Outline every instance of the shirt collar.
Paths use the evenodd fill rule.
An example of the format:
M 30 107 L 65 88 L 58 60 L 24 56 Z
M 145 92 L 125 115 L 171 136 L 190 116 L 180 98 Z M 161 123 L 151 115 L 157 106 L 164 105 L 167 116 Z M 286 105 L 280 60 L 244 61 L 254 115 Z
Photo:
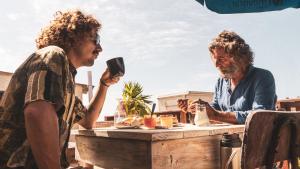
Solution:
M 76 76 L 77 72 L 76 68 L 72 65 L 73 64 L 69 62 L 69 70 L 73 76 L 74 78 Z

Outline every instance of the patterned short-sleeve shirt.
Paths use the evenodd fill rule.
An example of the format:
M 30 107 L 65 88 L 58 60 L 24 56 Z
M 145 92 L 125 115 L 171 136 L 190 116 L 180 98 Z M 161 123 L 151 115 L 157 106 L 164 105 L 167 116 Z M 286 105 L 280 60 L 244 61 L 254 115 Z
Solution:
M 31 102 L 42 100 L 46 101 L 54 105 L 59 121 L 59 131 L 61 154 L 61 159 L 62 169 L 68 166 L 65 154 L 72 125 L 84 117 L 86 110 L 82 103 L 75 95 L 75 85 L 74 78 L 76 74 L 76 70 L 69 62 L 64 50 L 56 46 L 48 46 L 35 52 L 16 70 L 12 77 L 7 89 L 1 99 L 0 110 L 0 168 L 15 167 L 22 167 L 28 169 L 32 169 L 37 168 L 27 139 L 24 120 L 24 107 Z

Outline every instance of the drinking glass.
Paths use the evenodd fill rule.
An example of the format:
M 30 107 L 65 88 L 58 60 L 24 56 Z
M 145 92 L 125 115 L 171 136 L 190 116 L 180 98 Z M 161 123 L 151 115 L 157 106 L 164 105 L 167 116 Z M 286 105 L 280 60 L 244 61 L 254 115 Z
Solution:
M 156 125 L 156 115 L 151 115 L 153 116 L 149 115 L 145 115 L 144 118 L 144 126 L 149 129 L 154 129 Z
M 162 127 L 168 128 L 172 128 L 173 126 L 173 116 L 171 115 L 161 115 L 160 118 L 160 123 Z
M 195 106 L 196 109 L 195 114 L 194 121 L 195 125 L 200 126 L 206 126 L 210 124 L 209 119 L 207 115 L 206 108 L 207 107 L 203 104 L 196 103 Z

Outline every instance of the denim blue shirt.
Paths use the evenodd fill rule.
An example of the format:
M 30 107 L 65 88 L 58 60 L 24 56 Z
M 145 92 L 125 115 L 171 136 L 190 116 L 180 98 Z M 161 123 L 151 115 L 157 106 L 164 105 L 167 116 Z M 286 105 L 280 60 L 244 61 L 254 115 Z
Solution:
M 245 123 L 246 117 L 250 113 L 254 110 L 263 109 L 270 110 L 274 110 L 276 101 L 275 84 L 274 78 L 271 72 L 267 70 L 250 66 L 246 75 L 232 91 L 230 87 L 230 80 L 223 78 L 219 78 L 215 87 L 215 91 L 213 101 L 211 105 L 214 109 L 226 112 L 234 112 L 236 116 L 237 121 L 241 124 Z

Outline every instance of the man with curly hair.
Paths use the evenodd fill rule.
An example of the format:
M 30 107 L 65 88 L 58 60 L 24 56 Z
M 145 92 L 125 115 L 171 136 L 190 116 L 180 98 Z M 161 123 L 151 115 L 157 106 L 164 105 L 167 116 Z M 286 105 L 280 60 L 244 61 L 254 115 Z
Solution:
M 108 69 L 102 74 L 97 91 L 87 109 L 83 105 L 81 101 L 75 96 L 75 81 L 76 69 L 83 66 L 92 66 L 99 53 L 102 51 L 100 44 L 98 32 L 102 25 L 92 16 L 85 14 L 78 10 L 73 10 L 64 12 L 57 12 L 54 19 L 50 22 L 49 26 L 45 27 L 36 40 L 37 49 L 15 72 L 1 101 L 0 110 L 0 169 L 14 168 L 21 169 L 57 169 L 66 168 L 68 164 L 65 153 L 70 135 L 70 130 L 75 123 L 77 123 L 86 128 L 91 128 L 96 121 L 103 106 L 108 88 L 109 86 L 118 82 L 120 77 L 111 77 Z
M 262 109 L 273 110 L 275 109 L 276 96 L 275 89 L 275 82 L 272 73 L 267 70 L 259 68 L 253 66 L 253 53 L 249 45 L 238 35 L 234 32 L 227 31 L 223 31 L 212 41 L 209 47 L 211 58 L 215 66 L 219 71 L 221 76 L 216 83 L 213 100 L 211 104 L 209 104 L 201 99 L 193 102 L 189 105 L 181 103 L 179 100 L 178 105 L 182 111 L 195 113 L 195 103 L 201 104 L 205 105 L 208 118 L 212 121 L 217 121 L 238 124 L 245 124 L 246 116 L 254 110 Z

